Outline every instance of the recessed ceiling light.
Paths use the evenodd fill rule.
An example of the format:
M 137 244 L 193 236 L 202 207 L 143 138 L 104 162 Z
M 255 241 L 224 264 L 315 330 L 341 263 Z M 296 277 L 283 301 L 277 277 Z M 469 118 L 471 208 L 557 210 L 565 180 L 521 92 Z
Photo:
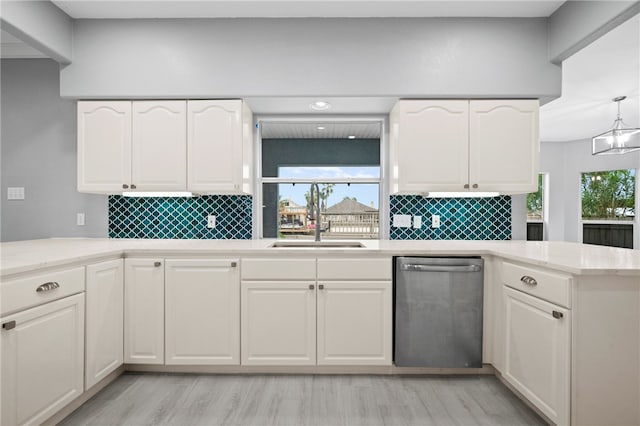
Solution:
M 331 108 L 331 104 L 325 101 L 317 101 L 311 104 L 310 103 L 310 108 L 314 110 L 319 111 L 327 110 Z
M 325 127 L 323 126 L 317 126 L 317 130 L 325 130 Z
M 348 138 L 349 139 L 354 139 L 357 137 L 353 135 L 349 135 Z

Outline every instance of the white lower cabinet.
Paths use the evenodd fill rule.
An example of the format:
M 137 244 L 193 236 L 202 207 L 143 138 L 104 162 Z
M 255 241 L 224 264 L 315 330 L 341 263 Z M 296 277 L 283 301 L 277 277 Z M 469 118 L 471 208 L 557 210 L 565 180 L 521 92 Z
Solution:
M 570 343 L 571 321 L 569 310 L 505 286 L 504 286 L 506 331 L 504 368 L 503 377 L 556 424 L 561 425 L 570 424 Z
M 182 364 L 213 365 L 217 364 L 238 365 L 240 361 L 240 285 L 238 267 L 239 259 L 167 259 L 165 263 L 165 364 Z
M 85 373 L 85 388 L 89 389 L 116 369 L 123 364 L 123 338 L 124 318 L 123 314 L 124 296 L 124 270 L 122 258 L 86 266 L 86 327 L 85 340 L 86 344 Z
M 243 281 L 241 297 L 242 327 L 242 365 L 316 365 L 316 308 L 315 281 L 265 282 Z
M 124 262 L 125 271 L 124 336 L 124 362 L 131 364 L 164 364 L 164 272 L 164 259 L 128 258 Z
M 84 351 L 84 328 L 85 294 L 77 294 L 2 318 L 3 329 L 1 333 L 2 361 L 2 425 L 40 424 L 83 393 Z
M 318 365 L 391 365 L 392 331 L 392 283 L 388 281 L 375 282 L 326 281 L 318 283 L 317 302 L 317 347 Z

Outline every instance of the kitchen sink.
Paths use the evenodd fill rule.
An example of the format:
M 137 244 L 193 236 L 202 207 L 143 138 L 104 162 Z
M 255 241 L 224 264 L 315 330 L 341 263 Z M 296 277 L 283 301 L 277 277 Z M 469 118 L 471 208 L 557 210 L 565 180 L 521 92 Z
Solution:
M 365 247 L 362 243 L 355 241 L 350 242 L 336 241 L 280 241 L 274 243 L 269 246 L 271 248 L 363 248 Z

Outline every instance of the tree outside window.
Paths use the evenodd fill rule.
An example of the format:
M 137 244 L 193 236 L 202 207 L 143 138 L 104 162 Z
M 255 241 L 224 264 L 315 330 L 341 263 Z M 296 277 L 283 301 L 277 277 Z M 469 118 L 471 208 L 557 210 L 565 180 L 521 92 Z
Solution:
M 634 169 L 582 173 L 581 180 L 582 206 L 582 220 L 603 220 L 632 221 L 635 215 L 635 180 L 636 174 Z
M 527 210 L 527 221 L 541 221 L 543 218 L 543 174 L 539 174 L 538 179 L 538 190 L 533 193 L 528 193 L 526 198 Z

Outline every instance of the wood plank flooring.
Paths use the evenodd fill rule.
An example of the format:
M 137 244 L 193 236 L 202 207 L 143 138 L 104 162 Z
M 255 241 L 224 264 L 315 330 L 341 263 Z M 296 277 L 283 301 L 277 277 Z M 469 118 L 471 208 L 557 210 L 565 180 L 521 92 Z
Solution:
M 493 376 L 419 376 L 315 375 L 219 375 L 139 374 L 128 373 L 123 375 L 65 419 L 60 425 L 232 425 L 281 426 L 324 425 L 329 426 L 388 425 L 395 426 L 414 425 L 418 426 L 437 425 L 542 425 L 547 424 L 515 396 Z

